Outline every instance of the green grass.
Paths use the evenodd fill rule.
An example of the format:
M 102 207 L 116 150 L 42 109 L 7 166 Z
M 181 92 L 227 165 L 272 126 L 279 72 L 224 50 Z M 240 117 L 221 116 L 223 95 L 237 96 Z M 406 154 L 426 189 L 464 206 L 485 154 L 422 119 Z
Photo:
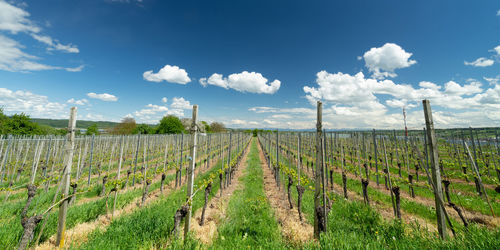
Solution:
M 219 233 L 217 237 L 209 248 L 214 249 L 280 249 L 286 246 L 282 240 L 279 227 L 269 203 L 264 192 L 263 173 L 256 142 L 254 139 L 251 146 L 250 152 L 247 159 L 247 166 L 243 175 L 240 180 L 244 188 L 235 191 L 228 205 L 227 218 L 219 228 Z
M 186 201 L 186 186 L 183 187 L 173 192 L 167 196 L 155 201 L 141 209 L 136 210 L 130 214 L 123 216 L 113 221 L 105 231 L 95 231 L 89 237 L 89 241 L 79 248 L 86 249 L 132 249 L 158 247 L 164 246 L 170 241 L 171 231 L 173 227 L 173 217 L 176 211 Z M 220 161 L 208 171 L 200 175 L 195 178 L 195 188 L 203 183 L 211 174 L 216 172 L 222 166 Z M 204 196 L 199 194 L 193 197 L 192 203 L 193 213 L 204 205 Z M 210 198 L 217 194 L 219 187 L 219 178 L 215 178 L 212 187 Z

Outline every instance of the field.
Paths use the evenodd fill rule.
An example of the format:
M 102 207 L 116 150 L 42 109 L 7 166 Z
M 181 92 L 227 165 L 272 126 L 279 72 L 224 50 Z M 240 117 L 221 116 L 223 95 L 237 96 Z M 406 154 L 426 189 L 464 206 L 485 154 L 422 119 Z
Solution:
M 317 249 L 346 248 L 458 248 L 497 249 L 500 245 L 498 184 L 500 173 L 497 167 L 499 159 L 497 137 L 486 135 L 478 139 L 477 132 L 471 129 L 438 137 L 437 143 L 442 184 L 444 209 L 446 213 L 444 234 L 440 234 L 431 171 L 432 166 L 424 133 L 405 136 L 393 131 L 351 132 L 281 132 L 198 134 L 59 137 L 55 136 L 29 137 L 3 137 L 1 144 L 2 183 L 0 219 L 4 226 L 0 228 L 0 245 L 7 249 L 51 249 L 58 245 L 70 248 L 94 249 L 151 248 L 199 248 L 203 249 L 254 248 L 284 249 L 291 248 Z M 195 138 L 197 143 L 193 176 L 189 174 L 193 152 L 191 146 Z M 62 220 L 61 213 L 64 209 L 66 214 Z

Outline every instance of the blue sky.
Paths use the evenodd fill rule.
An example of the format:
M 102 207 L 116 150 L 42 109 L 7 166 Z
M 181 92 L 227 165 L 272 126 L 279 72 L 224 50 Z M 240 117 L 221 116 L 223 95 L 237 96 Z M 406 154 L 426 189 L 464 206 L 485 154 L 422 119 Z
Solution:
M 421 99 L 430 98 L 437 127 L 500 126 L 500 2 L 495 0 L 473 1 L 400 1 L 394 0 L 368 1 L 192 1 L 128 0 L 16 1 L 0 0 L 0 104 L 7 114 L 25 112 L 33 117 L 54 118 L 67 118 L 70 106 L 78 106 L 78 119 L 118 121 L 128 115 L 140 122 L 155 123 L 167 113 L 190 118 L 190 105 L 199 104 L 199 118 L 209 121 L 222 121 L 229 127 L 290 128 L 313 128 L 315 120 L 315 100 L 324 101 L 324 118 L 326 128 L 401 128 L 403 124 L 402 107 L 407 109 L 409 128 L 420 128 L 424 125 Z

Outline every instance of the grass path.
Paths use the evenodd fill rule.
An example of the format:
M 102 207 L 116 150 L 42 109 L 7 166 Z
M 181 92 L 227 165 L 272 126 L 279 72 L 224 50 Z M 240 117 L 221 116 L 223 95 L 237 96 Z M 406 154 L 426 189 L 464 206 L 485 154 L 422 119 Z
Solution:
M 248 164 L 240 180 L 245 188 L 236 190 L 228 205 L 227 218 L 220 227 L 218 237 L 210 248 L 217 249 L 281 249 L 285 247 L 281 235 L 279 226 L 273 214 L 274 214 L 264 192 L 263 174 L 256 139 L 253 139 L 246 164 Z

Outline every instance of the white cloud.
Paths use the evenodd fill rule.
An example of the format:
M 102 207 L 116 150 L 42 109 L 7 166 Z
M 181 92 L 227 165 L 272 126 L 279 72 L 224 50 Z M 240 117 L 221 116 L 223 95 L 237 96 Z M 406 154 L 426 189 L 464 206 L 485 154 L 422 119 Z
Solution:
M 9 89 L 4 88 L 0 88 L 0 107 L 4 109 L 5 112 L 10 114 L 17 113 L 25 113 L 35 117 L 67 118 L 69 111 L 66 114 L 66 104 L 55 102 L 49 101 L 48 97 L 21 90 L 13 91 Z
M 118 99 L 117 97 L 111 94 L 106 93 L 98 94 L 92 92 L 87 94 L 87 96 L 90 98 L 102 100 L 102 101 L 113 102 L 117 101 Z
M 188 100 L 186 100 L 182 97 L 174 97 L 173 100 L 172 104 L 169 106 L 174 109 L 192 109 L 192 106 Z
M 413 54 L 407 52 L 398 45 L 393 43 L 385 43 L 382 47 L 376 48 L 375 47 L 364 53 L 363 57 L 365 61 L 365 64 L 369 71 L 373 73 L 373 77 L 380 79 L 387 77 L 396 77 L 397 75 L 394 71 L 397 69 L 409 67 L 417 62 L 414 60 L 408 60 Z
M 490 85 L 494 85 L 500 83 L 500 75 L 497 76 L 493 78 L 483 77 L 483 79 L 487 81 Z
M 325 71 L 317 73 L 317 87 L 304 86 L 305 97 L 315 106 L 317 100 L 325 101 L 325 118 L 330 114 L 335 118 L 331 121 L 337 128 L 348 127 L 360 128 L 381 127 L 393 127 L 399 124 L 402 118 L 399 111 L 390 110 L 386 107 L 397 108 L 407 107 L 409 109 L 419 106 L 422 99 L 429 99 L 436 110 L 440 110 L 444 108 L 451 110 L 442 121 L 442 125 L 453 126 L 467 122 L 459 119 L 466 113 L 474 112 L 478 117 L 475 121 L 468 121 L 475 124 L 489 125 L 500 124 L 500 118 L 491 118 L 500 107 L 500 87 L 497 83 L 493 88 L 483 90 L 480 82 L 471 79 L 468 84 L 462 85 L 452 81 L 445 84 L 444 88 L 431 82 L 421 81 L 418 88 L 408 85 L 394 83 L 390 80 L 378 81 L 374 79 L 365 78 L 362 72 L 352 75 L 341 73 L 331 74 Z M 422 120 L 418 117 L 412 125 L 419 127 Z M 273 109 L 255 110 L 255 111 L 272 112 Z M 328 104 L 332 104 L 331 108 L 327 108 Z M 385 99 L 385 105 L 381 103 Z
M 76 99 L 72 98 L 68 100 L 67 103 L 72 104 L 79 105 L 83 105 L 88 104 L 88 100 L 84 98 L 79 100 L 74 100 Z
M 494 50 L 499 56 L 500 54 L 500 45 L 496 47 L 495 46 Z
M 36 40 L 45 44 L 49 46 L 46 50 L 57 50 L 69 53 L 79 53 L 79 50 L 76 45 L 68 44 L 69 45 L 64 45 L 55 40 L 48 36 L 35 34 L 32 34 L 32 37 Z
M 23 52 L 21 49 L 24 47 L 16 41 L 2 35 L 0 35 L 0 69 L 3 70 L 15 72 L 18 71 L 34 71 L 54 69 L 61 69 L 58 67 L 37 63 L 36 61 L 38 58 Z
M 225 78 L 220 74 L 214 73 L 208 78 L 200 78 L 199 83 L 204 86 L 211 85 L 221 87 L 227 89 L 233 89 L 242 92 L 272 94 L 279 90 L 281 83 L 279 80 L 274 80 L 268 84 L 268 80 L 259 73 L 255 72 L 251 72 L 243 71 L 242 73 L 232 74 Z
M 190 82 L 191 80 L 188 75 L 186 71 L 183 69 L 181 69 L 177 66 L 166 65 L 161 69 L 160 69 L 158 73 L 153 73 L 152 69 L 143 73 L 143 78 L 148 81 L 157 82 L 166 81 L 171 83 L 186 84 Z
M 472 82 L 471 83 L 467 85 L 461 86 L 457 83 L 453 81 L 448 81 L 450 82 L 445 83 L 445 93 L 448 94 L 461 96 L 464 95 L 471 95 L 475 94 L 480 93 L 482 92 L 481 83 L 476 81 Z
M 29 19 L 30 14 L 26 11 L 22 9 L 12 5 L 4 1 L 0 1 L 0 30 L 8 31 L 15 34 L 19 32 L 32 32 L 36 33 L 40 31 L 40 28 L 33 24 Z
M 500 16 L 500 10 L 497 11 L 497 16 Z
M 154 115 L 154 114 L 162 112 L 165 113 L 168 111 L 168 108 L 164 106 L 156 105 L 152 104 L 148 104 L 145 108 L 138 111 L 135 111 L 134 114 L 137 117 L 142 117 L 148 115 Z
M 484 57 L 481 57 L 475 60 L 476 61 L 470 62 L 464 61 L 464 64 L 469 66 L 480 67 L 485 67 L 490 66 L 494 64 L 494 61 L 492 59 L 488 59 Z
M 80 65 L 80 66 L 72 68 L 65 68 L 66 71 L 71 72 L 81 72 L 83 70 L 84 66 L 85 65 Z
M 84 117 L 88 120 L 97 121 L 109 121 L 109 119 L 106 119 L 103 115 L 99 114 L 86 113 L 88 114 Z
M 40 34 L 41 29 L 29 19 L 30 15 L 27 11 L 1 0 L 0 1 L 0 30 L 6 31 L 15 34 L 22 32 L 29 34 L 33 38 L 47 45 L 48 45 L 48 50 L 58 50 L 73 53 L 78 53 L 79 51 L 77 47 L 71 44 L 65 45 L 62 44 L 48 36 Z M 21 72 L 47 70 L 62 69 L 72 72 L 81 71 L 81 67 L 73 68 L 67 68 L 56 66 L 46 65 L 35 61 L 40 59 L 39 58 L 23 52 L 24 46 L 12 39 L 3 35 L 0 35 L 0 70 L 3 70 L 15 72 L 19 71 Z
M 292 119 L 292 116 L 287 114 L 274 114 L 276 115 L 272 115 L 271 118 L 276 119 Z
M 414 104 L 407 104 L 407 101 L 403 99 L 399 100 L 400 99 L 389 99 L 391 100 L 386 100 L 386 105 L 393 108 L 400 108 L 398 109 L 407 108 L 413 108 L 417 106 Z
M 169 108 L 165 105 L 148 104 L 143 108 L 128 115 L 131 117 L 134 117 L 138 122 L 142 123 L 155 124 L 159 122 L 161 118 L 167 115 L 173 115 L 181 118 L 184 117 L 184 111 L 187 110 L 192 109 L 190 102 L 182 97 L 173 97 Z M 167 103 L 168 98 L 164 97 L 160 100 L 164 103 Z
M 252 107 L 247 110 L 252 111 L 256 113 L 282 113 L 295 114 L 299 114 L 303 116 L 311 115 L 315 115 L 316 114 L 316 110 L 315 109 L 307 108 L 284 108 L 266 107 L 260 106 L 262 107 Z

